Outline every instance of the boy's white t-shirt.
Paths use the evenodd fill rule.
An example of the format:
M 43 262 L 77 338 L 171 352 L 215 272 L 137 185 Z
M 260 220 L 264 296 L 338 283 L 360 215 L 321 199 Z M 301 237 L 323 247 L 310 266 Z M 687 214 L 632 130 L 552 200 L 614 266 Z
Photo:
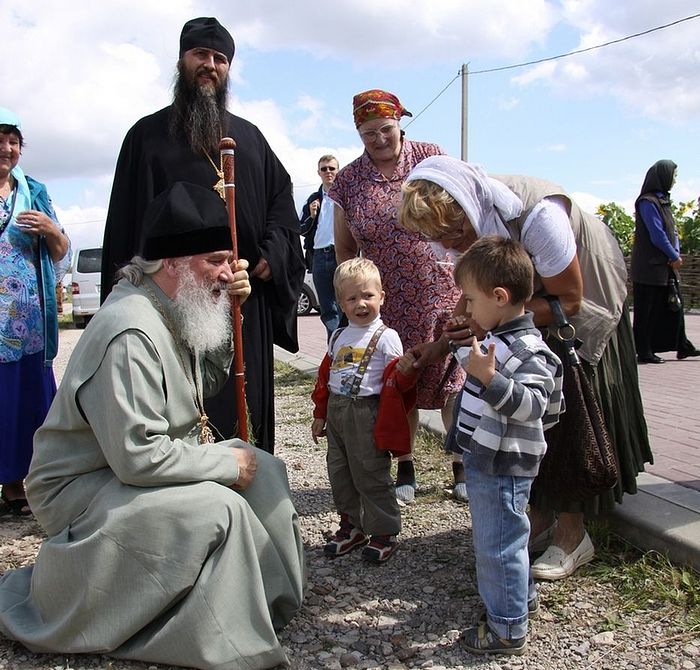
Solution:
M 374 332 L 383 324 L 379 315 L 374 321 L 366 326 L 361 326 L 350 324 L 344 328 L 335 340 L 331 336 L 332 352 L 329 344 L 330 372 L 328 386 L 332 393 L 349 396 L 359 364 Z M 403 354 L 403 347 L 397 331 L 387 327 L 379 340 L 365 372 L 358 395 L 362 397 L 381 393 L 384 370 L 390 361 Z

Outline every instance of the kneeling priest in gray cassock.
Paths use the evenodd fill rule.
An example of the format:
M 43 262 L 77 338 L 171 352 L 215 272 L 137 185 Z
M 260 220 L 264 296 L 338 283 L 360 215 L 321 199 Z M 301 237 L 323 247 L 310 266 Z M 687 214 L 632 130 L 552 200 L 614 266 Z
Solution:
M 114 657 L 206 669 L 270 668 L 287 660 L 276 634 L 298 611 L 303 598 L 305 567 L 297 514 L 291 500 L 283 462 L 237 439 L 212 441 L 217 428 L 208 424 L 202 402 L 225 382 L 232 359 L 230 295 L 245 299 L 250 292 L 245 260 L 231 266 L 231 241 L 225 204 L 214 191 L 180 181 L 151 202 L 145 216 L 141 252 L 121 272 L 121 280 L 79 339 L 44 425 L 35 435 L 34 456 L 26 483 L 29 505 L 48 537 L 39 550 L 34 566 L 7 572 L 0 581 L 0 632 L 36 652 L 107 654 Z

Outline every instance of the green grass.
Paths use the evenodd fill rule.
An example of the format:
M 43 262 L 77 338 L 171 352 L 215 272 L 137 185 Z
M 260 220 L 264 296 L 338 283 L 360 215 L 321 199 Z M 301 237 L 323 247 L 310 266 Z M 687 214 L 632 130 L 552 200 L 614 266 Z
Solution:
M 691 568 L 672 564 L 666 556 L 656 551 L 642 552 L 626 542 L 601 523 L 590 523 L 588 529 L 596 549 L 596 560 L 588 569 L 588 574 L 600 582 L 612 584 L 621 598 L 621 612 L 642 610 L 659 611 L 671 609 L 679 625 L 687 632 L 696 632 L 700 637 L 700 574 Z
M 75 327 L 72 318 L 71 314 L 67 313 L 63 313 L 58 316 L 58 321 L 59 329 L 71 329 Z
M 310 403 L 310 395 L 315 385 L 315 381 L 312 377 L 288 364 L 276 360 L 274 365 L 275 377 L 275 392 L 284 391 L 286 395 L 300 395 L 309 397 Z

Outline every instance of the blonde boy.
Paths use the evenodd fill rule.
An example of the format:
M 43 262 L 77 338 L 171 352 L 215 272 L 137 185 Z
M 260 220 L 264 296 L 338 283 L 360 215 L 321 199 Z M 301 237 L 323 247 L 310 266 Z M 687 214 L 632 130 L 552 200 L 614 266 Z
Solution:
M 401 527 L 400 512 L 391 475 L 391 454 L 387 451 L 378 449 L 375 442 L 374 429 L 388 365 L 404 352 L 397 332 L 385 327 L 381 321 L 380 308 L 385 299 L 378 268 L 369 259 L 355 258 L 338 265 L 334 277 L 334 285 L 339 306 L 347 316 L 349 325 L 336 330 L 330 338 L 327 356 L 319 369 L 319 377 L 313 397 L 315 403 L 314 418 L 311 429 L 314 441 L 325 435 L 328 439 L 328 474 L 335 504 L 340 516 L 340 528 L 324 547 L 324 553 L 333 559 L 361 546 L 363 559 L 375 563 L 383 563 L 392 555 L 397 546 L 396 537 Z

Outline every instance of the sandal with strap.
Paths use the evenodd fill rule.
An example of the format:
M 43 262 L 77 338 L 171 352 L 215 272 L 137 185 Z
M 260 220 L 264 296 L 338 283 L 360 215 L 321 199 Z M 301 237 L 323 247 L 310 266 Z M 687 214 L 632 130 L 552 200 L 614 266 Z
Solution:
M 486 623 L 482 623 L 477 626 L 466 629 L 461 636 L 462 643 L 465 649 L 474 654 L 490 654 L 521 655 L 525 652 L 527 644 L 526 637 L 516 638 L 510 640 L 498 637 L 490 628 Z

